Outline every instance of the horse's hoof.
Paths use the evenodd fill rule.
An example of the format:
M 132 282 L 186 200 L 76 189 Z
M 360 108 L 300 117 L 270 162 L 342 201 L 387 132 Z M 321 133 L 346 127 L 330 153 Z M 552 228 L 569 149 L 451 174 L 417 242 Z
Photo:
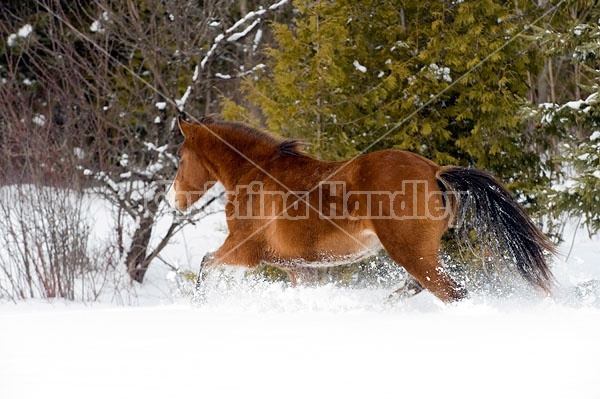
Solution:
M 408 276 L 403 286 L 398 289 L 394 292 L 388 297 L 388 301 L 396 301 L 410 298 L 414 296 L 424 290 L 424 288 L 417 280 L 410 276 Z

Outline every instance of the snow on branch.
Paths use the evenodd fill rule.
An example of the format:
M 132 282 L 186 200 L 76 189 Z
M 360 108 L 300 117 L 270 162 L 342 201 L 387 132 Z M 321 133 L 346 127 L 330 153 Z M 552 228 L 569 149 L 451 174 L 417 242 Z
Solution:
M 234 42 L 244 37 L 254 29 L 261 21 L 261 16 L 270 11 L 274 11 L 289 2 L 289 0 L 281 0 L 278 2 L 273 4 L 265 9 L 261 7 L 259 10 L 251 11 L 233 24 L 230 28 L 226 29 L 224 34 L 220 34 L 214 39 L 213 44 L 205 56 L 200 63 L 200 67 L 204 69 L 208 61 L 212 56 L 217 48 L 222 43 L 224 39 L 226 43 Z M 242 31 L 236 31 L 238 28 L 251 21 L 253 22 Z
M 229 42 L 234 42 L 246 36 L 249 32 L 253 30 L 256 25 L 262 20 L 259 19 L 261 18 L 257 19 L 250 25 L 244 30 L 241 32 L 235 33 L 230 36 L 226 39 Z
M 241 19 L 237 21 L 234 25 L 226 30 L 225 33 L 230 33 L 232 32 L 248 21 L 252 20 L 253 18 L 257 18 L 257 20 L 260 20 L 259 16 L 263 15 L 267 10 L 263 9 L 261 9 L 257 11 L 252 11 L 247 14 Z
M 185 93 L 184 94 L 180 99 L 175 99 L 176 104 L 179 111 L 182 112 L 183 112 L 185 105 L 185 104 L 191 93 L 192 87 L 193 86 L 188 86 Z
M 274 10 L 284 5 L 289 1 L 287 0 L 282 0 L 268 7 L 269 10 Z
M 239 78 L 252 74 L 257 71 L 266 68 L 266 64 L 262 63 L 258 64 L 252 68 L 246 71 L 242 70 L 243 71 L 233 76 L 229 74 L 223 74 L 218 72 L 213 75 L 217 78 L 223 79 L 225 80 L 235 78 Z

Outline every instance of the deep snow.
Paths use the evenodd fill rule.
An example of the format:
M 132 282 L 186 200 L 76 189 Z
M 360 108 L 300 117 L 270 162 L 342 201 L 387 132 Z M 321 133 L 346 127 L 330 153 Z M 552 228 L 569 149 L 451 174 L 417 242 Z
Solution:
M 454 307 L 410 311 L 382 312 L 364 311 L 342 312 L 320 311 L 274 312 L 193 308 L 186 305 L 129 308 L 71 305 L 3 307 L 1 316 L 2 328 L 0 347 L 0 398 L 58 397 L 63 398 L 102 398 L 135 397 L 139 398 L 204 397 L 345 397 L 396 398 L 414 394 L 420 397 L 503 398 L 599 398 L 598 367 L 600 348 L 598 341 L 599 311 L 591 308 L 572 309 L 545 303 L 523 309 L 503 310 L 488 306 L 467 303 Z
M 599 368 L 600 352 L 600 236 L 589 240 L 581 230 L 577 235 L 569 261 L 557 260 L 553 270 L 560 284 L 553 299 L 532 295 L 493 296 L 477 295 L 454 306 L 444 305 L 427 292 L 394 304 L 387 301 L 389 289 L 353 289 L 328 286 L 313 288 L 290 288 L 282 284 L 226 276 L 211 290 L 206 306 L 193 306 L 181 291 L 180 278 L 160 262 L 153 264 L 143 285 L 130 296 L 92 304 L 34 301 L 16 304 L 0 302 L 0 399 L 47 397 L 80 398 L 261 397 L 345 397 L 396 398 L 405 396 L 479 398 L 600 398 Z M 194 272 L 205 251 L 213 249 L 225 238 L 224 219 L 217 213 L 182 231 L 163 254 L 163 260 Z M 90 213 L 98 221 L 110 220 L 102 204 L 93 203 Z M 109 233 L 109 223 L 94 223 L 98 241 Z M 562 253 L 568 253 L 573 231 L 566 231 Z

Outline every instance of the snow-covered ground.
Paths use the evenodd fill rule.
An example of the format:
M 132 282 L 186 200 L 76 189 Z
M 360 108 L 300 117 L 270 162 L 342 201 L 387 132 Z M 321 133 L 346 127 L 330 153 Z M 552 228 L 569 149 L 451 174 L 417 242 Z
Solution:
M 153 264 L 144 282 L 130 297 L 108 298 L 100 303 L 76 303 L 33 301 L 17 304 L 0 302 L 0 398 L 136 398 L 207 397 L 291 398 L 323 397 L 396 398 L 405 396 L 479 398 L 600 398 L 600 237 L 589 239 L 582 230 L 576 236 L 569 260 L 559 259 L 553 268 L 560 285 L 553 299 L 530 295 L 505 297 L 477 295 L 454 306 L 444 305 L 427 292 L 397 303 L 386 302 L 389 289 L 353 289 L 337 287 L 290 288 L 280 284 L 233 277 L 233 284 L 225 277 L 210 294 L 207 305 L 193 306 L 182 292 L 181 279 L 159 262 Z M 164 252 L 163 259 L 182 268 L 195 270 L 205 251 L 216 248 L 225 236 L 223 215 L 212 215 L 195 226 L 188 226 Z M 102 206 L 92 206 L 92 217 L 107 220 Z M 574 231 L 567 231 L 562 252 L 568 253 Z M 105 223 L 96 223 L 97 235 L 109 234 Z

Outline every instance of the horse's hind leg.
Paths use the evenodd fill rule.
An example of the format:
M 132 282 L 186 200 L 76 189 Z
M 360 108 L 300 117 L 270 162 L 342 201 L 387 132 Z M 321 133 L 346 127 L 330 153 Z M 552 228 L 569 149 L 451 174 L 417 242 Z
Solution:
M 455 282 L 440 263 L 439 257 L 440 235 L 434 226 L 429 226 L 425 223 L 390 223 L 379 228 L 378 235 L 381 242 L 391 258 L 400 265 L 424 287 L 445 302 L 452 302 L 465 298 L 467 294 L 466 290 Z
M 456 301 L 465 298 L 467 294 L 466 290 L 455 282 L 448 274 L 444 267 L 440 264 L 438 251 L 423 248 L 406 246 L 386 246 L 386 249 L 391 257 L 399 264 L 403 266 L 418 282 L 421 286 L 427 289 L 443 301 L 448 302 Z M 414 287 L 418 290 L 418 284 Z
M 408 274 L 402 287 L 396 290 L 390 297 L 390 299 L 398 299 L 409 298 L 419 293 L 425 289 L 412 275 Z

